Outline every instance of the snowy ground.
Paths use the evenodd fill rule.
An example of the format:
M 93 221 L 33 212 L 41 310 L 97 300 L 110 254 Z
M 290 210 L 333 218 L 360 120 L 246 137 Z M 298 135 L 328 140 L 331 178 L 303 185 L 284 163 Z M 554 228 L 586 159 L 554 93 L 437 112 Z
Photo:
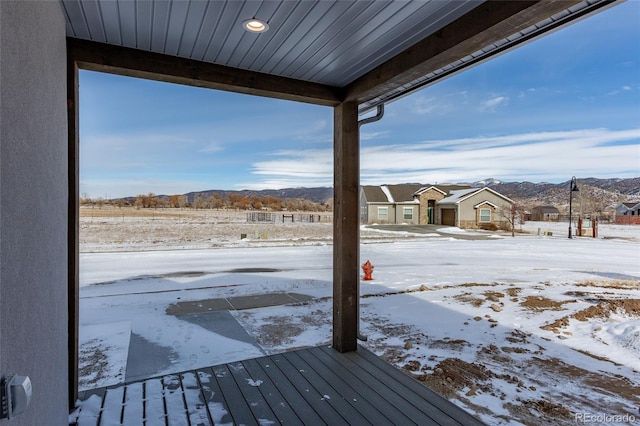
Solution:
M 417 235 L 362 230 L 361 263 L 368 259 L 375 267 L 374 280 L 361 282 L 361 332 L 369 338 L 363 345 L 490 424 L 640 424 L 640 227 L 600 225 L 598 238 L 567 238 L 567 225 L 529 222 L 515 238 L 502 234 L 490 239 L 466 240 L 453 238 L 458 234 L 474 234 L 450 227 L 447 232 Z M 257 230 L 235 220 L 212 223 L 217 231 L 202 235 L 196 231 L 189 241 L 170 241 L 142 236 L 132 249 L 130 243 L 91 238 L 92 226 L 116 226 L 106 219 L 82 223 L 85 241 L 81 248 L 80 361 L 81 388 L 87 389 L 124 381 L 128 352 L 133 336 L 165 356 L 167 361 L 155 376 L 331 342 L 331 224 L 285 224 Z M 241 341 L 210 330 L 177 314 L 177 307 L 191 306 L 195 311 L 205 311 L 213 299 L 247 295 L 287 292 L 309 295 L 313 300 L 281 306 L 230 311 L 251 338 Z M 313 237 L 300 236 L 298 225 Z M 247 233 L 250 238 L 239 239 L 240 232 Z

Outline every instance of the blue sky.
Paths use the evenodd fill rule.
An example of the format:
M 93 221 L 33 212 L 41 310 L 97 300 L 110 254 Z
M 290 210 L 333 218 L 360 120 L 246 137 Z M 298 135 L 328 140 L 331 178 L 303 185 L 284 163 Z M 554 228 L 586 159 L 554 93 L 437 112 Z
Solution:
M 361 184 L 470 182 L 492 177 L 505 181 L 564 182 L 572 177 L 640 177 L 640 0 L 630 0 L 386 106 L 384 119 L 361 128 Z M 81 70 L 80 75 L 80 196 L 113 198 L 144 193 L 175 194 L 212 189 L 270 189 L 332 185 L 332 108 L 129 78 Z

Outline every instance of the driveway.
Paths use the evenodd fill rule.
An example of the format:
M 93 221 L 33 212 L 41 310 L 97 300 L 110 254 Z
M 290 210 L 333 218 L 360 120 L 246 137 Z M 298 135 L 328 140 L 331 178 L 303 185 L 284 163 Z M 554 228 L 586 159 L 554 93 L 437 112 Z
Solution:
M 484 240 L 493 239 L 497 236 L 503 236 L 503 233 L 479 230 L 460 230 L 460 228 L 443 225 L 429 224 L 417 225 L 395 224 L 391 224 L 387 225 L 368 225 L 367 228 L 398 232 L 407 232 L 421 234 L 436 234 L 441 237 L 445 237 L 466 240 Z

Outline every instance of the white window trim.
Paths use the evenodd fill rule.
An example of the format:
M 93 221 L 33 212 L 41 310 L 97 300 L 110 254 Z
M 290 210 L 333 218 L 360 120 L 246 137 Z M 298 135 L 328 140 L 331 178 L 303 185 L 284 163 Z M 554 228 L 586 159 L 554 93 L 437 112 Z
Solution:
M 380 220 L 388 220 L 389 216 L 388 215 L 388 211 L 389 211 L 388 207 L 383 207 L 379 206 L 377 212 L 377 218 Z M 384 212 L 384 217 L 381 217 L 381 212 Z
M 413 220 L 414 211 L 413 207 L 403 207 L 403 219 L 406 220 Z M 411 217 L 407 217 L 407 214 L 411 215 L 409 216 Z
M 489 208 L 480 208 L 479 211 L 479 222 L 482 223 L 491 223 L 492 219 L 491 209 Z M 482 212 L 485 211 L 485 210 L 489 212 L 489 220 L 483 220 L 483 216 Z

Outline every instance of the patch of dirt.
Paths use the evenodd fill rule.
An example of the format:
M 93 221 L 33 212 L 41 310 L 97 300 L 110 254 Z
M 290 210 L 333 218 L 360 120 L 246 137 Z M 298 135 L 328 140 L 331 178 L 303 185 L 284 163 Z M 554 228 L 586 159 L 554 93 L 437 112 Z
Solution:
M 105 373 L 108 367 L 108 359 L 107 357 L 98 345 L 100 341 L 97 339 L 93 339 L 83 344 L 79 352 L 79 357 L 78 374 L 80 381 L 79 383 L 80 387 L 88 388 L 106 378 Z M 117 377 L 122 376 L 119 373 Z
M 470 304 L 475 307 L 480 307 L 485 301 L 485 299 L 480 298 L 469 292 L 464 293 L 453 296 L 453 298 L 461 302 L 465 303 Z
M 431 340 L 429 343 L 429 347 L 436 348 L 444 348 L 458 351 L 465 347 L 470 345 L 466 340 L 458 339 L 441 339 L 439 340 Z
M 516 288 L 513 287 L 506 289 L 506 293 L 511 297 L 514 298 L 518 296 L 522 290 L 521 288 L 515 287 Z
M 604 280 L 600 281 L 587 281 L 580 283 L 575 284 L 576 286 L 581 287 L 595 287 L 626 290 L 633 289 L 640 289 L 640 281 L 626 280 Z
M 505 297 L 505 294 L 500 292 L 494 291 L 485 291 L 483 294 L 486 298 L 488 301 L 495 302 L 499 302 L 501 298 Z
M 451 398 L 457 395 L 457 391 L 467 388 L 473 393 L 481 390 L 485 392 L 489 392 L 491 388 L 490 379 L 495 376 L 491 371 L 481 364 L 469 363 L 457 358 L 447 358 L 437 364 L 433 369 L 432 374 L 425 374 L 415 377 L 419 380 L 423 382 L 430 388 L 447 398 Z
M 566 377 L 582 381 L 585 385 L 594 389 L 598 389 L 604 393 L 620 399 L 625 399 L 629 401 L 634 401 L 636 405 L 640 406 L 640 384 L 632 382 L 630 379 L 619 375 L 612 375 L 602 372 L 592 372 L 567 363 L 557 358 L 546 359 L 546 358 L 533 357 L 533 361 L 541 366 L 539 367 L 560 377 Z
M 264 318 L 264 322 L 258 329 L 258 333 L 254 335 L 258 343 L 262 346 L 269 346 L 267 347 L 280 346 L 292 343 L 294 337 L 299 335 L 305 331 L 305 327 L 294 321 L 293 318 L 286 316 L 272 316 L 270 317 Z
M 532 310 L 536 311 L 547 310 L 561 310 L 565 309 L 562 305 L 569 303 L 575 303 L 577 300 L 556 301 L 542 296 L 527 296 L 521 303 L 520 301 L 520 306 Z
M 610 299 L 608 300 L 604 300 L 599 304 L 577 312 L 572 317 L 580 321 L 586 321 L 591 318 L 608 318 L 612 312 L 619 312 L 631 316 L 640 317 L 640 299 Z
M 598 318 L 607 319 L 614 311 L 634 317 L 640 318 L 640 299 L 604 299 L 597 304 L 577 312 L 569 316 L 563 317 L 551 323 L 541 327 L 542 329 L 559 334 L 560 330 L 568 326 L 571 318 L 581 321 L 587 321 L 593 318 Z
M 493 284 L 482 283 L 478 283 L 472 282 L 474 283 L 466 283 L 457 285 L 449 286 L 448 286 L 444 288 L 457 287 L 486 287 L 493 286 Z
M 547 425 L 551 426 L 564 425 L 570 425 L 575 424 L 573 415 L 570 410 L 566 409 L 563 405 L 554 403 L 544 399 L 538 399 L 534 400 L 520 400 L 513 402 L 507 402 L 504 406 L 509 412 L 512 418 L 517 418 L 519 422 L 526 425 L 537 426 Z M 509 421 L 511 418 L 502 417 Z
M 378 347 L 377 353 L 383 352 L 382 358 L 402 369 L 411 377 L 421 382 L 447 399 L 459 401 L 471 410 L 503 419 L 507 422 L 515 420 L 522 424 L 529 426 L 574 424 L 574 414 L 579 412 L 600 413 L 629 413 L 629 404 L 640 406 L 640 385 L 631 379 L 598 371 L 593 372 L 574 366 L 556 358 L 545 358 L 546 349 L 537 344 L 533 345 L 534 336 L 520 330 L 512 330 L 506 339 L 511 345 L 499 347 L 493 344 L 478 347 L 477 357 L 473 361 L 463 360 L 454 356 L 440 357 L 436 354 L 443 350 L 453 353 L 469 350 L 469 343 L 462 339 L 444 339 L 434 340 L 409 327 L 391 324 L 386 320 L 371 318 L 378 329 L 384 329 L 385 338 L 377 342 L 368 341 L 367 347 Z M 500 401 L 507 414 L 497 415 L 478 403 L 474 395 L 483 395 L 487 398 Z M 410 351 L 418 345 L 434 349 L 434 355 L 424 359 Z M 405 343 L 404 347 L 387 344 L 389 337 L 398 338 Z M 584 389 L 584 394 L 576 393 L 576 389 Z M 549 383 L 558 383 L 557 388 Z
M 332 319 L 331 315 L 328 315 L 327 312 L 320 310 L 316 310 L 306 315 L 303 315 L 299 320 L 304 324 L 311 326 L 332 325 Z

